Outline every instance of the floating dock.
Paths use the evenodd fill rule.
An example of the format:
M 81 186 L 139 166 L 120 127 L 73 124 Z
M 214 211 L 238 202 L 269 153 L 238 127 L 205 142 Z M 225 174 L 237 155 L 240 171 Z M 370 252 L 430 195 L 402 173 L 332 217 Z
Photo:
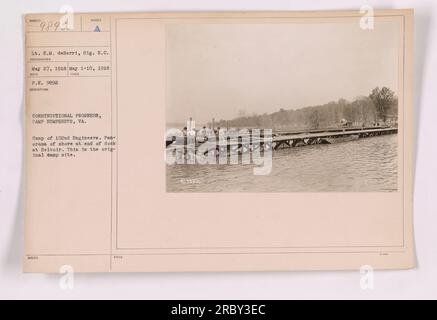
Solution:
M 398 128 L 394 127 L 387 127 L 383 128 L 370 128 L 357 129 L 324 131 L 302 133 L 298 134 L 287 134 L 274 136 L 272 140 L 274 150 L 284 147 L 291 147 L 307 145 L 322 144 L 329 144 L 335 142 L 337 139 L 345 142 L 345 138 L 350 138 L 357 139 L 389 134 L 394 134 L 398 132 Z
M 274 150 L 320 144 L 328 144 L 390 134 L 395 134 L 399 131 L 397 127 L 375 127 L 349 128 L 335 128 L 311 130 L 305 130 L 289 132 L 275 132 L 271 137 L 264 136 L 261 129 L 261 135 L 257 136 L 247 135 L 237 135 L 233 137 L 226 137 L 226 139 L 217 139 L 217 141 L 213 141 L 194 139 L 195 144 L 187 146 L 187 138 L 179 137 L 179 139 L 166 140 L 166 148 L 174 150 L 184 150 L 184 152 L 195 152 L 201 148 L 203 154 L 206 155 L 210 152 L 214 152 L 217 156 L 224 153 L 242 153 L 251 152 L 259 149 L 263 151 L 271 149 Z

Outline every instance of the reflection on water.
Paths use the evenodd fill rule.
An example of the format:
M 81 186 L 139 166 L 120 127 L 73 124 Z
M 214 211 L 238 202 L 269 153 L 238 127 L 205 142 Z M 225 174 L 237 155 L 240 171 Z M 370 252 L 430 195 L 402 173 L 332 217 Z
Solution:
M 316 145 L 284 149 L 273 152 L 273 167 L 270 175 L 262 176 L 254 176 L 253 171 L 254 165 L 167 165 L 167 192 L 330 192 L 334 191 L 341 192 L 354 191 L 358 192 L 397 191 L 397 134 L 386 135 L 327 145 Z

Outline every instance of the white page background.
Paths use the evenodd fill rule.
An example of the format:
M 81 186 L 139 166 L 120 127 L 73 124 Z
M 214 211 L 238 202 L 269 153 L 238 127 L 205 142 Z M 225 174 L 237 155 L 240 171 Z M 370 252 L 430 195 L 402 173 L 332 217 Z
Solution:
M 437 148 L 435 126 L 437 115 L 437 52 L 437 2 L 433 0 L 364 1 L 350 0 L 333 1 L 249 0 L 189 0 L 181 1 L 152 0 L 139 2 L 134 0 L 115 1 L 77 0 L 71 2 L 54 0 L 34 1 L 17 0 L 0 2 L 0 37 L 1 41 L 0 78 L 0 134 L 2 145 L 0 152 L 0 299 L 48 298 L 55 299 L 276 299 L 330 299 L 437 298 L 437 206 L 434 201 L 437 197 Z M 378 271 L 374 273 L 374 290 L 364 290 L 360 288 L 361 273 L 357 272 L 289 272 L 247 273 L 95 274 L 80 274 L 74 276 L 74 289 L 62 290 L 59 285 L 61 275 L 25 274 L 21 273 L 21 260 L 23 252 L 23 203 L 22 199 L 23 169 L 23 31 L 23 13 L 58 12 L 64 6 L 71 6 L 75 12 L 212 11 L 301 10 L 358 10 L 363 4 L 369 4 L 378 9 L 415 8 L 415 64 L 414 90 L 416 160 L 414 206 L 414 224 L 418 266 L 415 270 L 397 271 Z

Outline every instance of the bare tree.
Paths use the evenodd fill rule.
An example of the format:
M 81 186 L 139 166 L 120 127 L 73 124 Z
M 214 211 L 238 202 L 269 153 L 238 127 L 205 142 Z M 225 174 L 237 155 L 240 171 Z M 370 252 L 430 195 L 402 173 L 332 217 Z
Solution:
M 385 121 L 388 113 L 388 111 L 392 105 L 395 99 L 395 95 L 393 91 L 386 87 L 381 87 L 383 88 L 376 87 L 369 96 L 375 106 L 378 117 L 384 121 Z

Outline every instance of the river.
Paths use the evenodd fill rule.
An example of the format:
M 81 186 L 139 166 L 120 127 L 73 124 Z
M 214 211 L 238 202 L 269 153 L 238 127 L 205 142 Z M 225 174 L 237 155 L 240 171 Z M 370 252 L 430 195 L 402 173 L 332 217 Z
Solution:
M 253 174 L 253 165 L 167 165 L 167 192 L 381 192 L 397 191 L 397 134 L 386 135 L 324 145 L 315 145 L 277 150 L 273 152 L 273 166 L 270 175 L 258 176 Z

